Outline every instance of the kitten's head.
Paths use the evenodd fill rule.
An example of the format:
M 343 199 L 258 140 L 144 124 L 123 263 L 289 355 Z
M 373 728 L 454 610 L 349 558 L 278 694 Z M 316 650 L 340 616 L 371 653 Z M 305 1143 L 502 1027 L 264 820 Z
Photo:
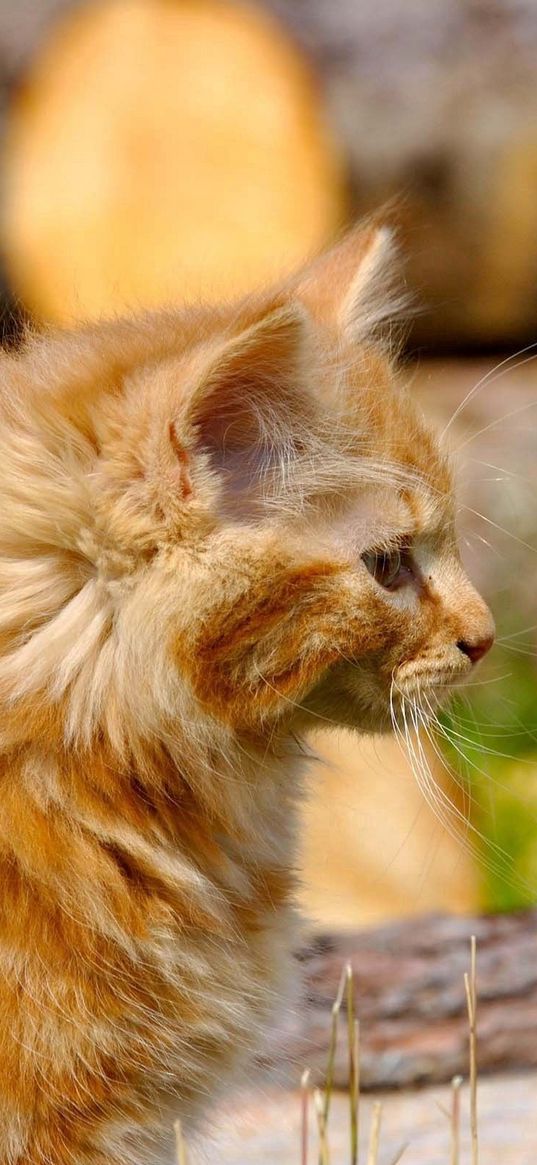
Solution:
M 232 733 L 269 737 L 280 724 L 290 728 L 320 719 L 373 731 L 385 729 L 402 696 L 432 698 L 467 676 L 493 640 L 491 613 L 465 576 L 457 551 L 450 466 L 409 396 L 394 384 L 387 347 L 377 334 L 395 307 L 390 290 L 392 248 L 388 231 L 371 227 L 354 234 L 277 292 L 228 309 L 162 313 L 36 342 L 17 359 L 5 357 L 6 397 L 0 487 L 4 496 L 0 578 L 1 686 L 11 702 L 23 706 L 39 692 L 40 705 L 60 709 L 63 732 L 80 741 L 104 731 L 120 748 L 131 732 L 170 738 L 191 729 L 192 739 L 216 723 Z

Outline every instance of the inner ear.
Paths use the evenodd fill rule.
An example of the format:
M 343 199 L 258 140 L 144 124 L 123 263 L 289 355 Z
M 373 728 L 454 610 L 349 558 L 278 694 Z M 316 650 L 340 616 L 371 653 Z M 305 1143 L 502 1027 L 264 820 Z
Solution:
M 267 487 L 286 461 L 293 457 L 313 414 L 313 401 L 308 385 L 312 355 L 311 323 L 302 304 L 290 304 L 272 311 L 247 329 L 224 344 L 196 385 L 189 402 L 187 422 L 194 434 L 195 448 L 208 456 L 211 467 L 221 475 L 225 491 L 238 499 Z

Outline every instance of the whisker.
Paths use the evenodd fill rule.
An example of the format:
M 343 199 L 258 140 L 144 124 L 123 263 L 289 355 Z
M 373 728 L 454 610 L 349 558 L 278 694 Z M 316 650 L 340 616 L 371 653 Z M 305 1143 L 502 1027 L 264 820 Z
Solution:
M 505 739 L 512 738 L 523 738 L 531 732 L 531 728 L 523 726 L 515 732 L 510 724 L 496 724 L 493 730 L 489 722 L 479 721 L 473 717 L 469 719 L 455 712 L 453 704 L 449 706 L 449 716 L 450 720 L 457 724 L 476 729 L 479 733 L 480 738 L 487 736 L 496 740 L 499 736 Z M 537 732 L 537 724 L 535 727 Z
M 470 537 L 475 540 L 478 541 L 499 558 L 504 559 L 505 557 L 499 549 L 490 542 L 483 536 L 472 530 Z M 473 548 L 468 537 L 464 539 L 466 545 L 471 551 Z
M 400 744 L 409 757 L 413 773 L 423 794 L 446 831 L 485 869 L 506 881 L 532 900 L 536 889 L 514 872 L 512 856 L 497 843 L 483 834 L 465 813 L 450 801 L 449 797 L 435 782 L 419 738 L 419 729 L 422 728 L 435 751 L 428 720 L 417 705 L 408 705 L 416 737 L 412 740 L 406 714 L 406 699 L 393 680 L 389 703 L 393 704 L 393 689 L 397 690 L 401 699 L 401 708 L 405 730 L 401 732 L 395 715 L 393 721 L 395 731 Z M 466 764 L 471 763 L 454 742 L 450 742 Z M 432 722 L 441 731 L 441 726 L 434 711 L 430 708 Z M 442 763 L 458 783 L 456 775 L 442 755 Z M 481 849 L 477 849 L 472 837 L 478 841 Z
M 499 683 L 512 678 L 512 672 L 504 673 L 498 676 L 490 677 L 484 680 L 468 681 L 464 681 L 464 686 L 465 690 L 472 688 L 482 688 L 497 683 Z M 457 687 L 453 686 L 452 691 L 458 691 Z
M 469 822 L 474 805 L 474 801 L 471 781 L 467 772 L 464 774 L 453 769 L 447 764 L 446 758 L 434 736 L 434 729 L 437 725 L 436 717 L 434 717 L 433 723 L 423 723 L 423 728 L 431 746 L 437 758 L 446 772 L 447 772 L 462 796 L 462 807 L 461 812 L 466 822 Z M 464 832 L 468 832 L 467 824 Z
M 261 680 L 280 698 L 291 706 L 303 711 L 303 706 L 298 702 L 293 700 L 282 692 L 273 684 L 256 668 L 256 673 Z M 333 727 L 339 727 L 338 723 L 329 717 L 323 715 L 308 708 L 307 711 L 308 715 L 325 722 L 329 724 Z
M 463 441 L 458 445 L 455 451 L 457 454 L 469 444 L 480 436 L 512 417 L 525 412 L 534 407 L 537 407 L 537 400 L 534 400 L 507 413 L 500 417 L 495 419 Z
M 480 459 L 472 458 L 467 458 L 467 464 L 471 463 L 476 465 L 480 465 L 498 472 L 503 475 L 501 478 L 491 479 L 492 480 L 500 481 L 507 477 L 514 478 L 521 480 L 525 483 L 533 487 L 537 485 L 526 476 L 516 471 L 508 469 Z
M 527 627 L 523 628 L 508 635 L 506 635 L 496 639 L 496 642 L 500 642 L 504 643 L 506 640 L 510 640 L 515 638 L 521 635 L 537 630 L 537 624 L 534 624 Z
M 528 758 L 510 755 L 491 748 L 483 744 L 477 745 L 476 742 L 466 735 L 447 728 L 446 724 L 439 721 L 439 725 L 443 734 L 450 738 L 451 735 L 475 748 L 479 747 L 481 751 L 489 755 L 503 759 L 520 762 L 535 767 L 535 761 Z
M 461 503 L 461 507 L 465 509 L 494 528 L 526 549 L 533 553 L 537 553 L 537 548 L 526 542 L 488 517 L 465 503 Z
M 467 756 L 467 754 L 457 747 L 454 741 L 449 741 L 450 744 L 464 761 L 465 765 L 471 767 L 476 773 L 485 778 L 486 784 L 485 788 L 497 789 L 513 797 L 513 789 L 510 785 L 491 775 L 481 768 Z M 525 820 L 537 826 L 537 815 L 533 812 L 528 810 L 527 803 L 521 798 L 517 798 L 524 806 Z M 490 803 L 491 815 L 495 822 L 494 804 L 491 798 Z M 481 835 L 487 847 L 493 844 L 490 840 L 483 835 Z M 438 725 L 439 732 L 442 726 Z M 523 884 L 520 880 L 518 884 Z
M 501 641 L 495 641 L 498 647 L 503 650 L 510 651 L 519 655 L 533 658 L 537 655 L 537 650 L 535 646 L 522 644 L 518 645 L 508 644 Z
M 469 391 L 457 407 L 439 436 L 442 442 L 453 424 L 477 393 L 481 389 L 487 384 L 491 383 L 498 378 L 498 374 L 502 368 L 526 353 L 537 347 L 537 340 L 522 348 L 517 352 L 505 358 L 485 374 L 481 378 Z M 511 372 L 535 358 L 535 353 L 511 368 L 505 368 L 505 372 Z

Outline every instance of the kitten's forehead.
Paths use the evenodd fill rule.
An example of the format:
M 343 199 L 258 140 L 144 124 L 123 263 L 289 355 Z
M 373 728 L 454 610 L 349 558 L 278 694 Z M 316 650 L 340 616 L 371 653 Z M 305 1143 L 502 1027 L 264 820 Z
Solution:
M 416 533 L 452 525 L 454 510 L 454 486 L 452 468 L 448 457 L 441 449 L 436 435 L 423 416 L 409 393 L 395 384 L 388 364 L 377 364 L 367 386 L 357 386 L 354 405 L 358 453 L 364 453 L 370 462 L 386 468 L 387 488 L 379 488 L 368 496 L 367 504 L 376 508 L 379 523 Z
M 347 499 L 333 525 L 340 543 L 358 554 L 373 547 L 379 549 L 392 546 L 394 541 L 411 544 L 424 539 L 431 545 L 439 545 L 452 535 L 453 525 L 453 509 L 450 497 L 440 496 L 429 488 L 424 480 L 413 486 L 366 486 Z

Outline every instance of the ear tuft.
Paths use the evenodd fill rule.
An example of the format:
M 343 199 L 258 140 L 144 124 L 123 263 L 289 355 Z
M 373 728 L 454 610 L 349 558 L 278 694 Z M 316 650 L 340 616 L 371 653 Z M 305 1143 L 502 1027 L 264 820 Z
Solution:
M 317 259 L 298 281 L 296 292 L 317 319 L 355 342 L 365 339 L 375 333 L 380 324 L 400 317 L 409 302 L 404 290 L 397 286 L 397 247 L 392 229 L 385 225 L 372 225 L 353 229 L 332 249 Z
M 370 241 L 341 305 L 339 315 L 341 328 L 355 340 L 363 339 L 375 332 L 381 323 L 399 318 L 407 306 L 408 298 L 403 289 L 397 287 L 396 273 L 398 256 L 394 233 L 389 227 L 383 226 L 372 231 Z

